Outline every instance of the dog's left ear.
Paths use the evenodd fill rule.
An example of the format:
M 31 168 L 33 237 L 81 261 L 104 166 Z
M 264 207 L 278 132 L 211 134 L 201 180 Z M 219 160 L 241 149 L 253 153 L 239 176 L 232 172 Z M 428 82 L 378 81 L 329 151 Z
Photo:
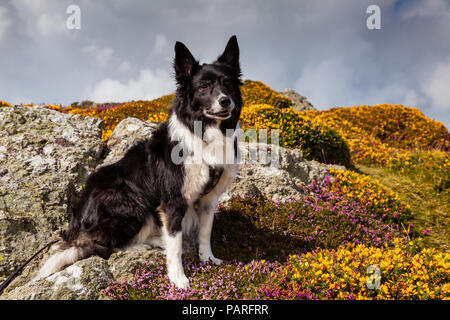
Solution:
M 232 68 L 237 77 L 241 76 L 241 71 L 239 61 L 239 48 L 236 36 L 234 34 L 229 40 L 223 53 L 218 57 L 217 62 L 226 64 Z

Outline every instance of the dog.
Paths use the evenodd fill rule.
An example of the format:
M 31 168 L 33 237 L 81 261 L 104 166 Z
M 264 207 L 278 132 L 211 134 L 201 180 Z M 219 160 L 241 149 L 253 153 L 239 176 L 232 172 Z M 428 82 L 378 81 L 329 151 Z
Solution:
M 238 150 L 239 119 L 242 105 L 240 88 L 242 84 L 239 57 L 239 48 L 236 36 L 231 36 L 223 52 L 212 64 L 200 64 L 182 42 L 176 42 L 175 47 L 174 69 L 177 88 L 167 121 L 160 124 L 152 133 L 151 137 L 132 146 L 118 162 L 100 168 L 89 176 L 79 201 L 74 207 L 67 231 L 62 233 L 62 243 L 55 247 L 56 253 L 49 258 L 37 273 L 34 280 L 44 278 L 79 260 L 95 255 L 107 259 L 114 251 L 133 250 L 148 246 L 157 246 L 165 249 L 168 278 L 178 288 L 189 288 L 189 281 L 184 272 L 182 262 L 182 236 L 198 230 L 199 257 L 202 262 L 210 260 L 217 265 L 223 261 L 213 255 L 210 241 L 215 211 L 220 198 L 234 179 L 238 170 L 237 154 Z

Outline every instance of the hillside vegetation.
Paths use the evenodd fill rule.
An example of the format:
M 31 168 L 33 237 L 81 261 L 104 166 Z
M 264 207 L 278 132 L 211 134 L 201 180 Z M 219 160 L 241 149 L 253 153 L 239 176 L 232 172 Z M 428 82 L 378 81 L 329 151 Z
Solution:
M 292 109 L 292 101 L 260 82 L 246 80 L 242 88 L 244 105 L 241 120 L 243 129 L 278 129 L 280 133 L 280 145 L 286 148 L 300 148 L 307 159 L 326 163 L 346 165 L 349 171 L 331 170 L 331 176 L 322 181 L 302 187 L 307 195 L 303 200 L 278 203 L 260 196 L 250 197 L 234 196 L 226 206 L 220 206 L 213 232 L 213 248 L 217 256 L 227 261 L 221 266 L 200 263 L 196 257 L 187 257 L 185 267 L 192 286 L 189 290 L 178 290 L 169 284 L 163 264 L 148 264 L 138 271 L 133 279 L 120 283 L 111 283 L 103 294 L 114 299 L 384 299 L 450 299 L 450 241 L 449 237 L 450 187 L 450 133 L 443 124 L 425 117 L 418 109 L 397 105 L 358 106 L 334 108 L 328 110 L 299 112 Z M 102 140 L 106 142 L 117 124 L 123 119 L 131 117 L 157 122 L 166 121 L 173 94 L 150 101 L 133 101 L 119 104 L 80 108 L 46 105 L 57 111 L 101 118 L 104 122 Z M 377 289 L 368 289 L 367 283 L 376 279 L 366 271 L 371 264 L 381 268 L 381 286 Z M 0 106 L 7 107 L 8 102 L 0 102 Z

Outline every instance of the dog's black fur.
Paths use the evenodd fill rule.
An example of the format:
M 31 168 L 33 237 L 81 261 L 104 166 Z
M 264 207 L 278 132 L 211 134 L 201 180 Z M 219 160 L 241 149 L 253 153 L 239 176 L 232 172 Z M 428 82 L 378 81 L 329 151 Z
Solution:
M 171 153 L 176 144 L 169 135 L 168 122 L 159 125 L 148 139 L 142 141 L 128 150 L 121 160 L 113 164 L 100 168 L 89 177 L 79 202 L 74 208 L 68 230 L 63 235 L 66 247 L 76 247 L 82 249 L 81 259 L 95 254 L 107 259 L 117 248 L 125 247 L 142 228 L 150 214 L 156 224 L 160 227 L 164 226 L 157 208 L 162 209 L 166 214 L 168 233 L 173 234 L 182 230 L 182 220 L 187 209 L 187 203 L 181 189 L 184 183 L 185 171 L 183 164 L 174 164 L 171 159 Z M 230 38 L 224 53 L 213 63 L 200 65 L 185 46 L 178 41 L 175 46 L 175 57 L 174 66 L 177 85 L 177 90 L 169 115 L 175 113 L 180 121 L 193 132 L 194 121 L 202 121 L 204 129 L 216 120 L 204 116 L 204 111 L 212 105 L 215 90 L 220 90 L 230 96 L 236 104 L 230 117 L 219 124 L 224 135 L 226 128 L 235 129 L 239 118 L 242 104 L 240 89 L 240 80 L 239 51 L 236 36 Z

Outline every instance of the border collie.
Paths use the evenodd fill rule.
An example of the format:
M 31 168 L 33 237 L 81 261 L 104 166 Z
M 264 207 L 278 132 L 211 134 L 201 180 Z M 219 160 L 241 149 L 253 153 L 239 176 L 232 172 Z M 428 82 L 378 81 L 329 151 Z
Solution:
M 49 258 L 36 275 L 34 280 L 46 277 L 79 260 L 95 255 L 107 259 L 112 253 L 123 250 L 136 250 L 150 245 L 165 248 L 169 280 L 179 288 L 188 288 L 189 282 L 182 267 L 182 235 L 198 229 L 199 256 L 201 261 L 212 261 L 219 265 L 222 261 L 213 256 L 210 241 L 214 215 L 220 197 L 235 178 L 238 169 L 237 150 L 237 134 L 240 129 L 238 125 L 242 103 L 240 88 L 242 84 L 239 60 L 239 49 L 236 36 L 231 36 L 223 53 L 211 64 L 200 64 L 182 42 L 176 42 L 174 65 L 177 90 L 167 121 L 159 125 L 153 132 L 151 137 L 140 142 L 128 150 L 120 161 L 101 168 L 90 175 L 79 202 L 74 206 L 68 230 L 62 233 L 63 243 L 56 248 L 57 252 Z

